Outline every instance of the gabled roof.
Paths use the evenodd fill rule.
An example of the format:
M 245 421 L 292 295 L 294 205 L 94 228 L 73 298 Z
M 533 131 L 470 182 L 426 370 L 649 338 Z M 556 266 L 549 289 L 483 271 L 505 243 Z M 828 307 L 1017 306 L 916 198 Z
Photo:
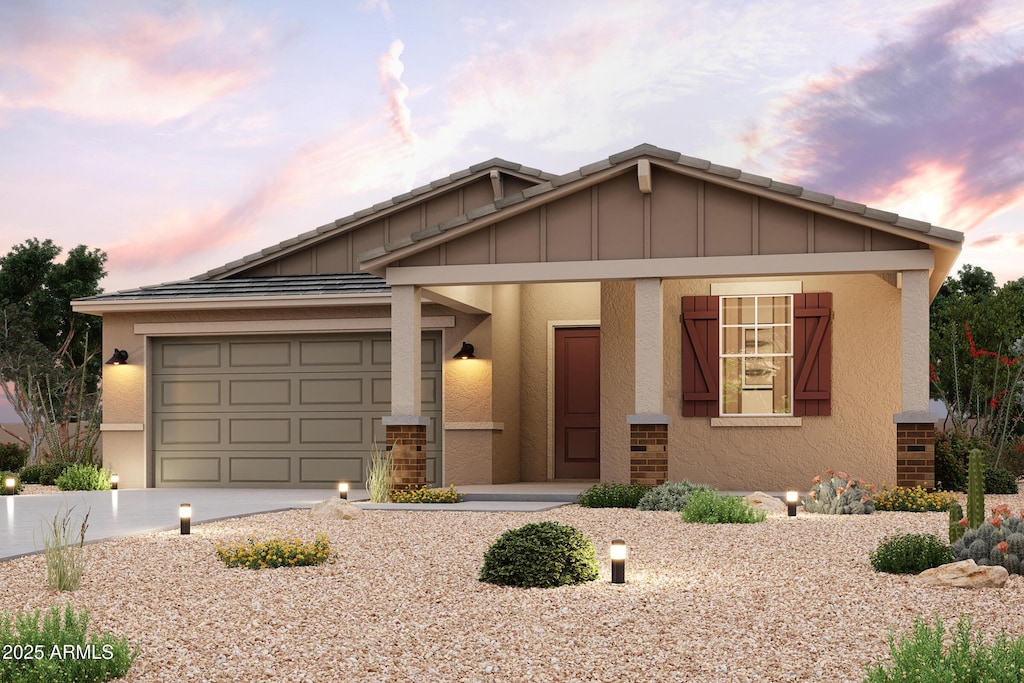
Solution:
M 227 277 L 241 269 L 251 266 L 254 262 L 323 241 L 371 221 L 401 210 L 429 196 L 449 191 L 495 171 L 503 172 L 538 183 L 555 179 L 555 175 L 496 157 L 431 182 L 328 223 L 294 237 L 193 277 L 193 281 Z
M 849 220 L 868 222 L 874 227 L 885 231 L 914 236 L 921 241 L 958 249 L 964 238 L 963 233 L 864 205 L 743 171 L 648 144 L 641 145 L 585 166 L 489 204 L 474 209 L 462 215 L 414 233 L 409 237 L 360 254 L 359 259 L 367 268 L 378 268 L 428 248 L 473 228 L 470 224 L 488 225 L 578 187 L 582 188 L 607 176 L 609 171 L 633 166 L 644 157 L 659 166 L 695 177 L 719 182 L 788 203 L 799 205 L 808 210 L 836 212 Z

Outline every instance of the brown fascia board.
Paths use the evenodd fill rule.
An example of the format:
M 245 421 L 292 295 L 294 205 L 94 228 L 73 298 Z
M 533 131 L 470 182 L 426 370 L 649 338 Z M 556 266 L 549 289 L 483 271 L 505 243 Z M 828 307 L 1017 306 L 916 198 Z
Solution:
M 435 196 L 467 184 L 495 170 L 525 180 L 543 184 L 557 177 L 552 174 L 496 157 L 432 182 L 373 205 L 284 241 L 190 278 L 197 281 L 229 277 L 241 269 L 248 269 L 262 261 L 281 257 L 292 251 L 305 248 L 358 227 L 368 222 L 382 218 L 409 207 L 409 203 L 427 200 Z

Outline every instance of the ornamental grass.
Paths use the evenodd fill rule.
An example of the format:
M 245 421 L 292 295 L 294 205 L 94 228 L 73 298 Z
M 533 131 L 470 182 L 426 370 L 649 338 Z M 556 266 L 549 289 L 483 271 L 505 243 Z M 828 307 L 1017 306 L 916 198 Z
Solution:
M 326 534 L 318 533 L 313 542 L 308 543 L 299 539 L 282 539 L 276 537 L 266 541 L 258 541 L 251 536 L 244 542 L 216 546 L 217 557 L 229 567 L 242 567 L 255 570 L 269 568 L 319 565 L 336 560 L 337 553 L 332 552 Z
M 928 512 L 943 511 L 948 511 L 951 505 L 957 501 L 953 493 L 942 491 L 929 492 L 919 485 L 914 487 L 904 487 L 886 488 L 875 494 L 874 499 L 875 510 L 882 511 Z

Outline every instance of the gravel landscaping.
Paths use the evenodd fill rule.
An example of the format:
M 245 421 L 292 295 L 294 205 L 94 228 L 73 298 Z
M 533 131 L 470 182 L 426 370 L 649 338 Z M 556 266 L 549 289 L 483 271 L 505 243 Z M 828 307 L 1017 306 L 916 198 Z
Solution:
M 5 609 L 44 608 L 67 601 L 89 610 L 93 627 L 138 641 L 142 650 L 125 681 L 819 681 L 860 681 L 866 665 L 888 655 L 887 629 L 908 632 L 915 617 L 941 616 L 948 626 L 967 613 L 990 640 L 1003 628 L 1012 637 L 1024 635 L 1024 577 L 1012 575 L 1003 589 L 921 588 L 911 577 L 874 573 L 867 557 L 885 534 L 926 531 L 947 538 L 947 513 L 879 513 L 863 516 L 771 516 L 764 523 L 744 525 L 684 524 L 677 513 L 570 507 L 535 513 L 365 511 L 358 519 L 342 521 L 313 518 L 307 510 L 275 513 L 193 526 L 191 537 L 168 530 L 88 545 L 86 573 L 80 590 L 59 595 L 46 590 L 43 558 L 37 555 L 0 563 L 0 603 Z M 476 581 L 485 550 L 505 530 L 545 519 L 576 526 L 595 542 L 602 567 L 601 579 L 583 586 L 528 590 L 493 586 Z M 279 535 L 312 540 L 317 531 L 327 534 L 340 556 L 335 564 L 259 571 L 226 568 L 214 555 L 218 543 Z M 625 586 L 609 583 L 608 541 L 622 537 L 630 544 Z M 1008 503 L 1014 511 L 1024 509 L 1024 496 L 989 496 L 985 506 Z

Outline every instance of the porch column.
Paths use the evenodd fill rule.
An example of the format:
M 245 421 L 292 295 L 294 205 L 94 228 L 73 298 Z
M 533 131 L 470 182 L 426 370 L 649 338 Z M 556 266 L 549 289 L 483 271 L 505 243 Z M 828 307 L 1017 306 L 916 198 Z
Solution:
M 659 485 L 668 479 L 668 432 L 669 416 L 663 413 L 663 366 L 662 281 L 658 278 L 643 278 L 635 280 L 634 372 L 635 380 L 635 414 L 626 416 L 630 429 L 630 482 L 648 485 Z
M 419 288 L 411 285 L 392 285 L 391 322 L 391 415 L 382 418 L 386 431 L 386 447 L 392 452 L 395 475 L 391 486 L 396 489 L 423 486 L 426 481 L 426 428 L 429 420 L 421 415 L 421 294 Z
M 934 465 L 935 417 L 929 413 L 929 273 L 923 269 L 901 272 L 901 412 L 893 416 L 896 427 L 896 485 L 901 486 L 921 486 L 930 488 L 935 486 Z

